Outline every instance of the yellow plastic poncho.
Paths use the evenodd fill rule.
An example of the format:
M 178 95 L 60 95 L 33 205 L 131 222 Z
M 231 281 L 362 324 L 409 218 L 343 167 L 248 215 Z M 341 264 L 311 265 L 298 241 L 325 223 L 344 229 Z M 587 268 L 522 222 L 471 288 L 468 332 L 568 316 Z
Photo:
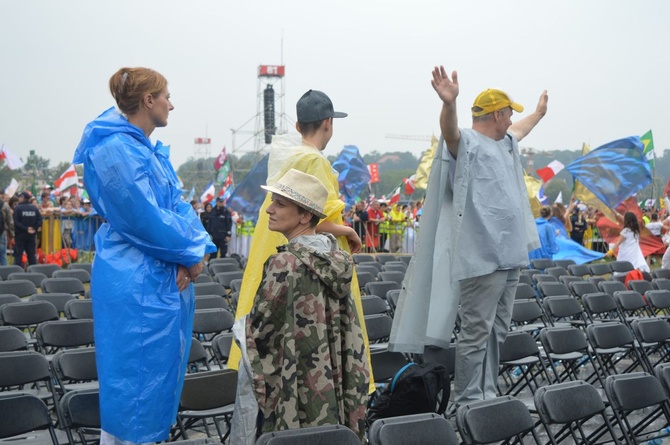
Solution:
M 339 187 L 337 176 L 330 163 L 315 147 L 304 145 L 301 140 L 287 136 L 275 136 L 272 143 L 268 165 L 267 185 L 273 185 L 291 168 L 310 174 L 318 178 L 328 190 L 328 199 L 323 212 L 326 216 L 325 220 L 342 225 L 343 219 L 342 215 L 345 204 L 339 198 Z M 246 268 L 244 274 L 236 311 L 236 320 L 250 312 L 254 298 L 262 279 L 264 262 L 273 254 L 277 253 L 277 247 L 285 244 L 289 241 L 280 233 L 269 230 L 266 209 L 269 205 L 271 197 L 268 193 L 261 207 L 252 241 Z M 354 273 L 351 286 L 352 295 L 361 321 L 364 319 L 358 282 Z M 228 362 L 229 369 L 238 369 L 241 350 L 233 343 Z M 341 249 L 350 252 L 346 237 L 338 237 L 338 243 Z M 369 345 L 365 324 L 362 323 L 363 332 L 368 359 L 370 364 Z M 374 380 L 371 374 L 370 379 L 370 392 L 375 391 Z

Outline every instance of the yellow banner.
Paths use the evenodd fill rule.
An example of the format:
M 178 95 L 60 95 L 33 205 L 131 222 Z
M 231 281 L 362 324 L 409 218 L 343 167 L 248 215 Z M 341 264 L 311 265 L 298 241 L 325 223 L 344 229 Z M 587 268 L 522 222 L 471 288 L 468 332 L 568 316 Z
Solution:
M 431 142 L 431 147 L 425 151 L 415 173 L 414 185 L 416 189 L 421 189 L 425 190 L 427 188 L 428 180 L 432 163 L 438 144 L 438 139 L 433 135 Z

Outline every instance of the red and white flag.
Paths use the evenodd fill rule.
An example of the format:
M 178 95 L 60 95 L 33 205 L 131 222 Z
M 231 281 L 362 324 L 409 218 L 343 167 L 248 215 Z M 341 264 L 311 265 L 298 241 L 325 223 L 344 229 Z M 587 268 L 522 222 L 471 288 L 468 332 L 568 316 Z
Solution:
M 216 171 L 218 171 L 224 164 L 228 159 L 225 146 L 224 146 L 221 152 L 215 161 L 214 166 Z
M 415 189 L 414 178 L 415 180 L 415 175 L 413 175 L 408 178 L 404 178 L 403 181 L 405 185 L 405 195 L 411 195 L 414 193 Z
M 79 179 L 74 165 L 71 165 L 58 179 L 54 181 L 54 185 L 55 189 L 62 192 L 72 186 L 77 186 Z
M 371 179 L 370 179 L 369 183 L 376 183 L 380 182 L 380 179 L 378 166 L 377 162 L 372 164 L 368 164 L 367 167 L 370 174 Z
M 564 165 L 559 161 L 555 160 L 551 162 L 545 167 L 535 171 L 543 181 L 545 183 L 552 179 L 554 176 L 564 169 Z
M 204 204 L 205 203 L 210 202 L 214 199 L 215 193 L 215 188 L 213 182 L 210 182 L 210 183 L 207 188 L 201 196 L 200 198 L 200 202 Z
M 389 205 L 390 203 L 391 205 L 399 202 L 400 200 L 400 191 L 401 189 L 399 185 L 394 191 L 389 201 Z
M 15 194 L 19 187 L 19 183 L 15 180 L 17 179 L 12 178 L 10 183 L 8 187 L 5 190 L 5 194 L 11 197 Z
M 11 152 L 3 143 L 0 150 L 0 160 L 5 160 L 7 167 L 11 170 L 15 170 L 20 168 L 24 166 L 25 164 L 17 155 Z

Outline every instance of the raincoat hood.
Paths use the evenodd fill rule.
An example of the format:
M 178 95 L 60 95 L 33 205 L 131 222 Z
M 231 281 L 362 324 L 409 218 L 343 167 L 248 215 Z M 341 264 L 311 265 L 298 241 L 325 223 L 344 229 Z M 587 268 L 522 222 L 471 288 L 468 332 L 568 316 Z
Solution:
M 540 225 L 549 224 L 549 221 L 544 218 L 540 217 L 535 219 L 535 223 L 539 226 Z
M 327 236 L 331 246 L 329 251 L 320 251 L 311 246 L 301 243 L 299 238 L 295 241 L 277 248 L 278 252 L 290 252 L 294 254 L 303 265 L 319 278 L 330 291 L 329 295 L 335 295 L 339 298 L 346 296 L 350 291 L 350 286 L 342 286 L 342 283 L 351 283 L 353 272 L 353 260 L 349 254 L 339 249 L 336 239 L 332 235 L 328 234 Z
M 79 144 L 75 151 L 73 163 L 78 164 L 84 163 L 86 154 L 91 147 L 95 147 L 106 138 L 117 133 L 123 133 L 131 136 L 144 146 L 165 156 L 169 157 L 169 147 L 165 146 L 159 141 L 154 146 L 144 133 L 140 128 L 130 123 L 115 107 L 111 107 L 100 115 L 86 126 Z

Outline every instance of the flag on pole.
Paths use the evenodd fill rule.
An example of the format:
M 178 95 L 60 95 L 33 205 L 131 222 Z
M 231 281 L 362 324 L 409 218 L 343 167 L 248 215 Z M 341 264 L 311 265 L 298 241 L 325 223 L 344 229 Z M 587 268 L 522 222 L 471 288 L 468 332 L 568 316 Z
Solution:
M 5 194 L 10 197 L 14 196 L 17 190 L 18 190 L 19 184 L 16 180 L 17 179 L 12 178 L 9 185 L 8 186 L 5 190 Z
M 415 188 L 425 190 L 427 187 L 430 171 L 437 147 L 439 142 L 437 138 L 433 136 L 431 140 L 431 146 L 423 154 L 420 162 L 416 170 L 414 184 Z
M 574 186 L 573 197 L 585 205 L 590 206 L 603 213 L 606 217 L 612 221 L 616 221 L 616 216 L 613 210 L 611 209 L 588 189 L 579 181 L 575 179 Z M 582 147 L 582 155 L 585 155 L 592 150 L 588 144 L 584 143 Z
M 195 187 L 192 187 L 187 196 L 186 201 L 190 203 L 191 200 L 193 200 L 195 193 Z
M 524 170 L 524 180 L 526 185 L 527 193 L 532 213 L 536 218 L 540 216 L 540 211 L 543 204 L 540 200 L 540 196 L 544 196 L 542 189 L 542 182 L 528 174 Z
M 79 179 L 74 165 L 71 165 L 58 179 L 54 181 L 55 189 L 62 192 L 66 190 L 70 187 L 78 185 Z
M 403 181 L 405 185 L 405 194 L 407 195 L 411 195 L 414 193 L 415 189 L 415 181 L 414 183 L 415 176 L 413 175 L 408 178 L 404 178 Z
M 21 159 L 7 148 L 5 144 L 2 144 L 0 151 L 0 160 L 4 159 L 7 166 L 10 170 L 15 170 L 20 168 L 24 166 L 25 164 Z
M 555 160 L 551 162 L 545 167 L 535 171 L 542 180 L 545 184 L 561 171 L 564 169 L 564 165 L 558 160 Z
M 346 145 L 332 164 L 332 167 L 339 172 L 338 179 L 340 194 L 344 196 L 347 206 L 355 205 L 356 199 L 365 188 L 370 181 L 371 176 L 365 163 L 359 152 L 358 147 L 353 145 Z
M 640 137 L 640 138 L 644 146 L 643 154 L 644 154 L 652 170 L 654 168 L 655 160 L 654 144 L 653 139 L 652 130 L 650 130 Z
M 380 181 L 380 177 L 379 172 L 378 163 L 372 163 L 374 164 L 369 164 L 367 165 L 368 171 L 370 175 L 370 179 L 369 184 L 381 182 Z
M 598 198 L 610 208 L 615 208 L 627 198 L 646 186 L 652 181 L 650 167 L 643 154 L 644 145 L 638 136 L 633 136 L 608 143 L 580 157 L 568 165 L 566 169 Z
M 214 199 L 215 193 L 215 189 L 213 181 L 209 183 L 209 184 L 200 198 L 200 202 L 204 204 L 205 203 L 210 202 Z
M 225 145 L 217 158 L 216 159 L 214 165 L 215 170 L 219 170 L 227 161 L 228 163 L 228 157 L 227 155 Z
M 235 188 L 228 201 L 228 207 L 240 214 L 244 215 L 245 220 L 252 221 L 256 223 L 259 211 L 266 196 L 261 190 L 260 186 L 266 184 L 268 173 L 268 163 L 269 155 L 265 155 L 252 169 Z
M 400 201 L 401 185 L 398 185 L 394 191 L 393 191 L 391 196 L 389 200 L 389 204 L 392 205 L 399 202 Z
M 557 197 L 554 202 L 555 203 L 563 203 L 562 191 L 559 191 L 559 193 Z

